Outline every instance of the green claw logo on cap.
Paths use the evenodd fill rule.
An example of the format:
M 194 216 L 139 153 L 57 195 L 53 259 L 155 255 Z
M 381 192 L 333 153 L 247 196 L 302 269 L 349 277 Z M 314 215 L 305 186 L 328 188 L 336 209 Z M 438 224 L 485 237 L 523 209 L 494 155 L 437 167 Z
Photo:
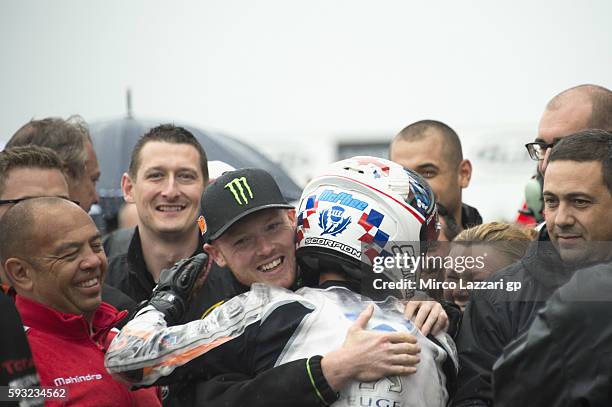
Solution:
M 239 206 L 246 205 L 249 203 L 249 199 L 245 193 L 245 189 L 248 193 L 250 199 L 253 199 L 253 194 L 246 178 L 247 177 L 242 177 L 238 178 L 235 178 L 224 186 L 224 188 L 229 188 Z

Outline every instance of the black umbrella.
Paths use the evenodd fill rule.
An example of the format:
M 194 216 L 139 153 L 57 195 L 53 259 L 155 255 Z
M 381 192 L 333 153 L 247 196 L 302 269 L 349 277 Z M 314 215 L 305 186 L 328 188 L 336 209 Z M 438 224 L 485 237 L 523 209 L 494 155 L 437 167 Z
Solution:
M 116 219 L 117 212 L 123 201 L 123 197 L 120 187 L 120 180 L 122 175 L 128 168 L 132 151 L 138 139 L 150 129 L 167 121 L 145 120 L 137 120 L 130 117 L 119 119 L 90 123 L 89 128 L 100 166 L 101 176 L 98 184 L 99 202 L 106 220 L 111 222 Z M 225 162 L 236 168 L 243 168 L 252 167 L 265 169 L 272 174 L 278 184 L 285 198 L 289 201 L 295 201 L 299 199 L 302 190 L 298 186 L 281 167 L 270 160 L 248 144 L 231 137 L 214 132 L 204 131 L 194 127 L 177 123 L 173 123 L 188 129 L 198 140 L 202 145 L 209 161 L 218 160 Z

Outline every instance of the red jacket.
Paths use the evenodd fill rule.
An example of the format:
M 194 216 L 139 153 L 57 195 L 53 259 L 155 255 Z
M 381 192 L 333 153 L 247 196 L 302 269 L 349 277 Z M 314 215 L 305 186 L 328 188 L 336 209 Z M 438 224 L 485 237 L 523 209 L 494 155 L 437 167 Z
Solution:
M 89 332 L 89 325 L 82 316 L 60 312 L 22 296 L 16 295 L 16 306 L 26 327 L 28 340 L 31 348 L 35 365 L 40 377 L 40 386 L 65 387 L 68 391 L 68 399 L 46 400 L 46 406 L 76 405 L 81 406 L 110 406 L 114 407 L 127 406 L 161 406 L 158 389 L 152 388 L 130 391 L 126 385 L 114 379 L 107 371 L 104 365 L 104 354 L 116 332 L 111 330 L 115 323 L 125 317 L 126 311 L 118 311 L 110 305 L 103 302 L 95 312 L 92 323 L 93 333 Z

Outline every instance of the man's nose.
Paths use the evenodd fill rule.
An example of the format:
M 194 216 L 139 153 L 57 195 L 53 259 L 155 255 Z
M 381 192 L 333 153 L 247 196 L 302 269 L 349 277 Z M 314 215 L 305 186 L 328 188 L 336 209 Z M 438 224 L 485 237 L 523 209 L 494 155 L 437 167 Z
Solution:
M 575 219 L 571 205 L 563 202 L 560 202 L 554 216 L 554 222 L 555 226 L 562 228 L 574 225 Z
M 255 237 L 257 250 L 257 253 L 261 255 L 267 255 L 271 253 L 273 249 L 274 245 L 272 243 L 270 239 L 270 236 L 265 236 L 267 235 L 260 234 Z
M 80 267 L 85 270 L 90 269 L 96 269 L 100 267 L 102 263 L 102 259 L 100 257 L 99 253 L 94 252 L 91 247 L 87 249 L 83 259 L 80 264 Z
M 178 194 L 178 186 L 176 178 L 173 176 L 169 176 L 163 187 L 162 194 L 164 197 L 173 198 L 177 196 Z

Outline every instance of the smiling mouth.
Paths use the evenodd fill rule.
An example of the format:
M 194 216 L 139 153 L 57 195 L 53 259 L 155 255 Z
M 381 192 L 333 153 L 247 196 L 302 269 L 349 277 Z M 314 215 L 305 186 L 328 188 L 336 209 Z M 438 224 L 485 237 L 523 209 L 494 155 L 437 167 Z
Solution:
M 187 205 L 175 205 L 163 204 L 165 205 L 160 205 L 156 206 L 156 210 L 160 211 L 161 212 L 179 212 L 185 209 Z
M 284 256 L 282 256 L 270 262 L 257 267 L 257 270 L 260 272 L 266 273 L 274 271 L 280 267 L 284 261 Z
M 86 288 L 94 287 L 95 286 L 99 283 L 99 279 L 98 277 L 94 277 L 94 278 L 87 280 L 78 284 L 76 284 L 77 287 Z

